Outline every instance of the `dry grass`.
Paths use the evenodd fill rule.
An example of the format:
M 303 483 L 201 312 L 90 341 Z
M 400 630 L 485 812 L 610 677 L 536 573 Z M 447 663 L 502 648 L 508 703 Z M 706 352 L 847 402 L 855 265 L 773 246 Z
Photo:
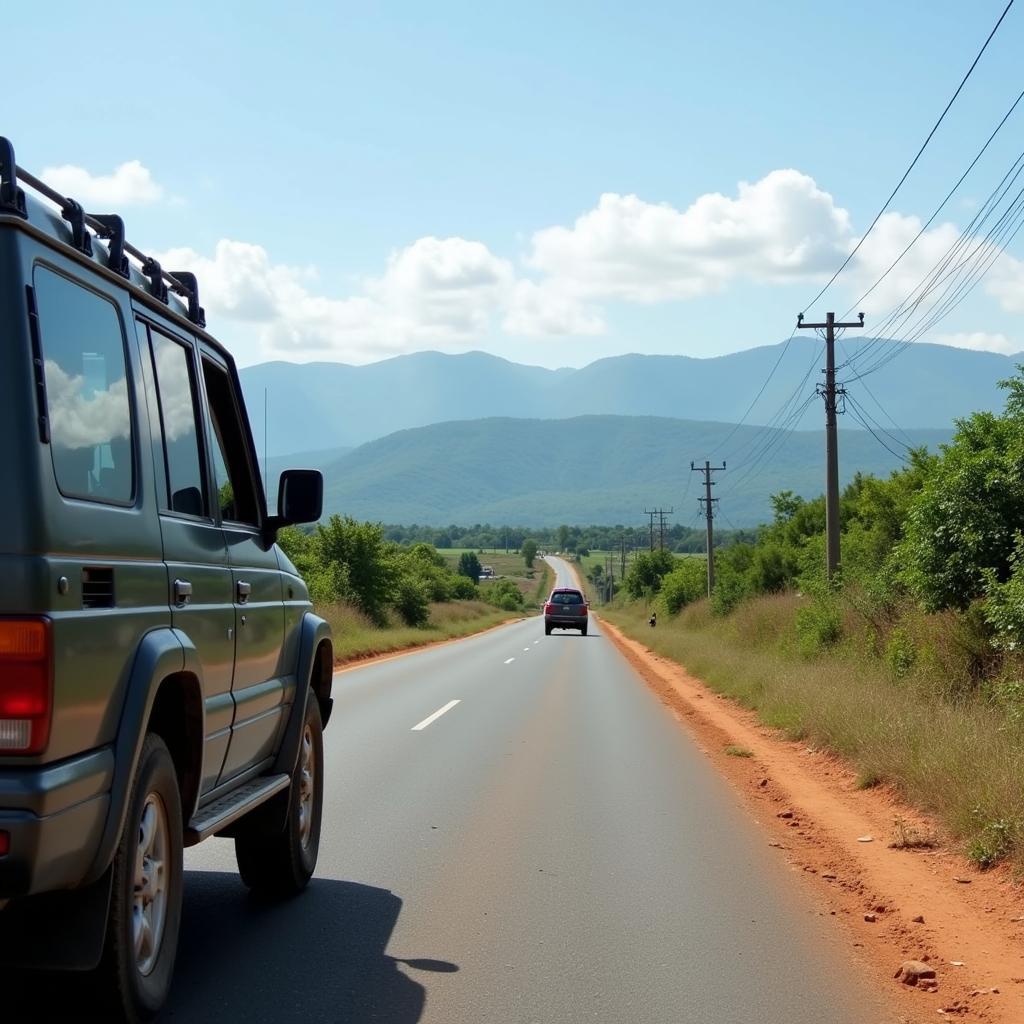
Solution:
M 1024 725 L 941 672 L 950 671 L 964 645 L 949 623 L 925 623 L 934 654 L 903 677 L 896 677 L 882 657 L 870 656 L 855 637 L 814 658 L 800 657 L 794 642 L 794 615 L 802 600 L 793 594 L 753 599 L 725 620 L 712 618 L 704 601 L 689 607 L 673 620 L 662 620 L 654 632 L 647 627 L 648 612 L 640 605 L 606 609 L 603 613 L 626 632 L 679 663 L 714 688 L 756 711 L 765 722 L 779 728 L 790 738 L 803 738 L 845 756 L 867 785 L 884 782 L 893 786 L 912 804 L 937 816 L 980 867 L 1008 857 L 1024 868 Z
M 509 620 L 521 617 L 522 613 L 503 611 L 481 601 L 453 601 L 431 605 L 429 623 L 423 627 L 411 627 L 401 624 L 389 625 L 383 628 L 376 627 L 368 618 L 352 606 L 338 603 L 316 609 L 329 622 L 332 628 L 336 660 L 348 661 L 470 635 Z

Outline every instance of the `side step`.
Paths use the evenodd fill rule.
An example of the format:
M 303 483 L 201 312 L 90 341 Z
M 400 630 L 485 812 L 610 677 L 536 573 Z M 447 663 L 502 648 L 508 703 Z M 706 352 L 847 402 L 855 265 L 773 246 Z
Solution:
M 191 846 L 222 830 L 242 816 L 288 787 L 290 783 L 290 777 L 286 772 L 275 775 L 258 777 L 200 809 L 184 830 L 184 846 Z

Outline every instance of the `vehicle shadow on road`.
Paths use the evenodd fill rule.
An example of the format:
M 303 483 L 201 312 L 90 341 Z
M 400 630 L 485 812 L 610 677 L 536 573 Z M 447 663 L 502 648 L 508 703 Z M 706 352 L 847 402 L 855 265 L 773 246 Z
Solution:
M 234 873 L 186 871 L 184 918 L 173 991 L 162 1021 L 215 1022 L 302 1022 L 412 1024 L 420 1020 L 425 1002 L 425 989 L 397 966 L 402 962 L 418 970 L 457 972 L 457 966 L 443 961 L 423 960 L 402 961 L 384 953 L 402 907 L 402 900 L 391 891 L 353 882 L 314 879 L 302 896 L 282 903 L 263 903 L 250 897 Z

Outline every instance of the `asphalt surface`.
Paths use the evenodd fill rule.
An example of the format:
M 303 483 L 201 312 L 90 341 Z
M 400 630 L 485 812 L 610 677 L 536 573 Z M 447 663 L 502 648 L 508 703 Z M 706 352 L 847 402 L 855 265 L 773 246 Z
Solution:
M 891 1019 L 848 955 L 848 938 L 818 909 L 692 741 L 600 632 L 544 634 L 541 619 L 532 618 L 477 637 L 338 674 L 334 715 L 327 733 L 324 828 L 317 876 L 303 896 L 282 906 L 253 903 L 236 877 L 231 841 L 214 839 L 186 852 L 185 918 L 174 991 L 164 1020 L 194 1022 L 364 1022 L 458 1024 L 676 1024 L 860 1024 Z M 562 583 L 570 583 L 565 564 L 553 560 Z

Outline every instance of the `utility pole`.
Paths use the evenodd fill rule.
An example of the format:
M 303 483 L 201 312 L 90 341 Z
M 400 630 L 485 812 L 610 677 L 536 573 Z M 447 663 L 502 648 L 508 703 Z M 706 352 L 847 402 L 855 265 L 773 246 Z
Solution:
M 658 509 L 659 523 L 659 549 L 664 551 L 665 543 L 665 517 L 674 513 L 674 508 L 668 510 Z
M 840 528 L 837 427 L 838 400 L 846 394 L 845 388 L 835 386 L 835 329 L 864 328 L 864 314 L 860 313 L 857 322 L 836 322 L 834 312 L 827 312 L 825 323 L 804 323 L 802 312 L 797 319 L 797 329 L 825 330 L 826 354 L 825 383 L 816 387 L 816 392 L 824 398 L 826 415 L 826 563 L 827 577 L 831 581 L 840 568 Z
M 625 535 L 620 536 L 620 578 L 624 579 L 626 572 L 626 562 L 627 556 Z
M 650 520 L 649 525 L 649 549 L 652 553 L 654 550 L 654 519 L 658 512 L 657 510 L 648 510 L 644 509 L 644 514 L 648 515 Z
M 712 467 L 709 460 L 705 460 L 704 468 L 698 467 L 691 461 L 691 471 L 703 473 L 706 494 L 704 498 L 698 498 L 699 509 L 704 512 L 706 519 L 707 569 L 707 590 L 710 599 L 714 586 L 714 555 L 713 532 L 714 506 L 719 500 L 711 497 L 711 489 L 714 485 L 713 473 L 726 470 L 726 464 L 724 460 L 720 467 Z

